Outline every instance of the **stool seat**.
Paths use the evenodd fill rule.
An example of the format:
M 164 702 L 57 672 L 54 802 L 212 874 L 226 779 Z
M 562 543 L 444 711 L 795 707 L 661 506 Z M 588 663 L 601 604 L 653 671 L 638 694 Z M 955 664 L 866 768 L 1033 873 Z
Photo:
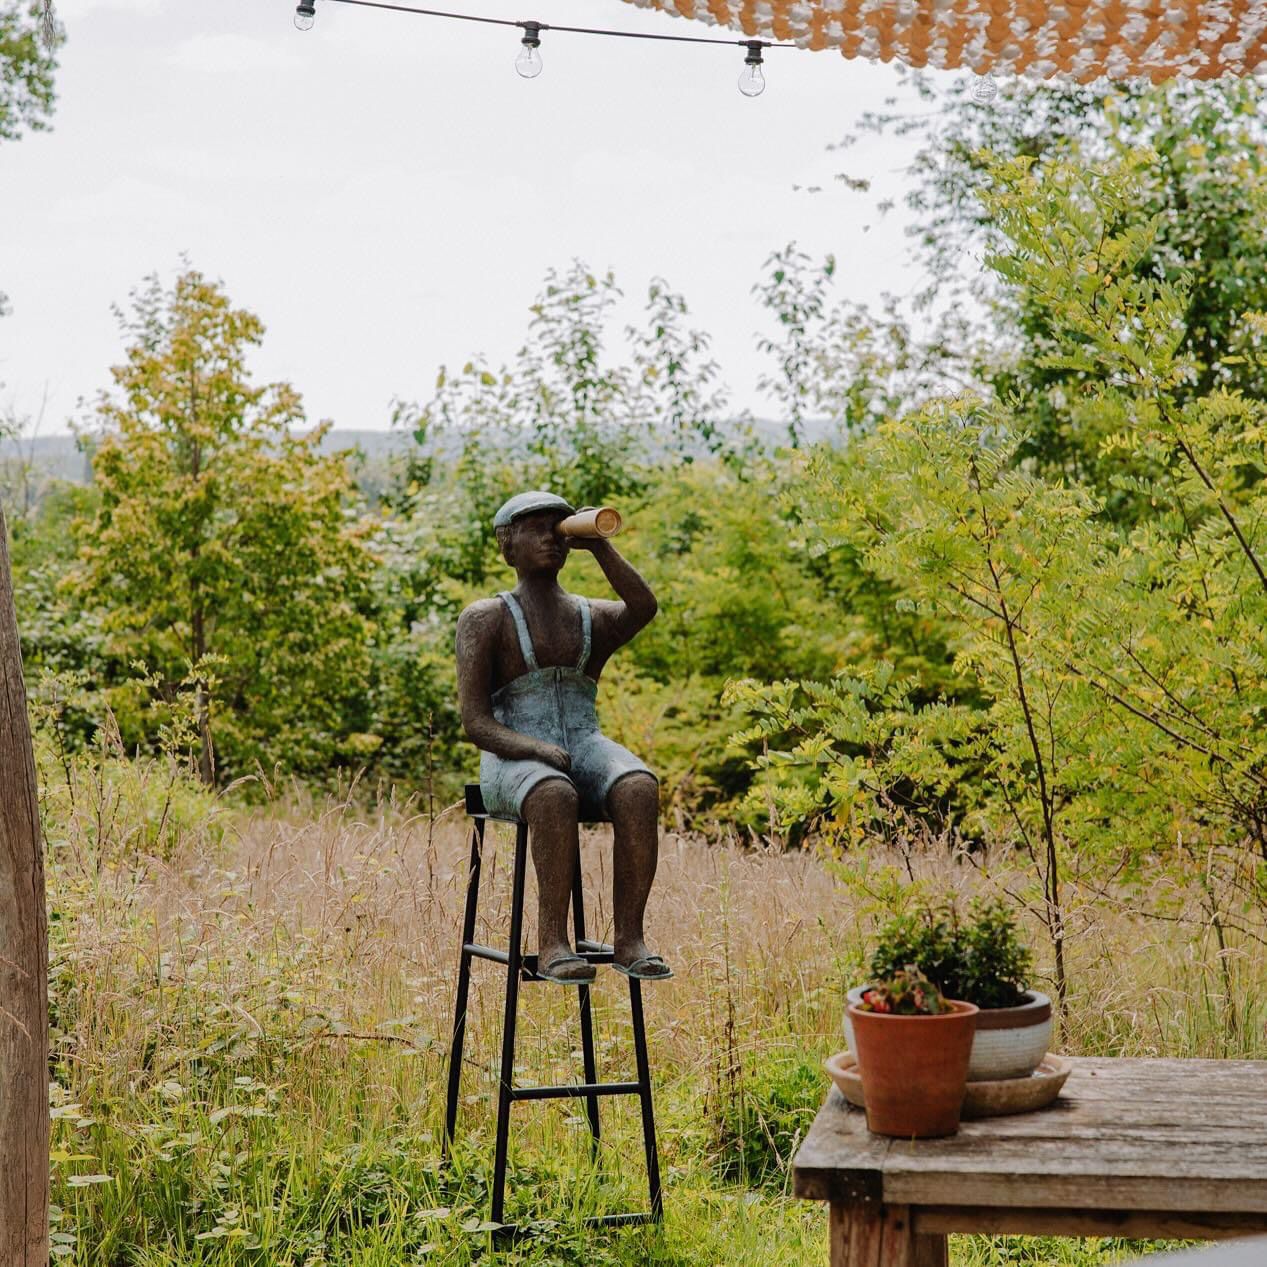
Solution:
M 480 783 L 466 783 L 464 789 L 465 808 L 468 817 L 488 819 L 516 824 L 524 821 L 521 817 L 513 815 L 499 815 L 488 812 L 485 807 Z M 587 826 L 610 822 L 607 817 L 586 817 L 578 820 L 580 826 Z
M 595 1156 L 600 1139 L 599 1096 L 626 1095 L 639 1096 L 650 1198 L 650 1211 L 600 1216 L 586 1222 L 611 1226 L 662 1221 L 663 1208 L 640 980 L 628 977 L 637 1081 L 598 1082 L 589 983 L 566 986 L 578 992 L 585 1082 L 559 1086 L 516 1087 L 513 1082 L 514 1054 L 519 983 L 543 980 L 537 975 L 538 955 L 522 953 L 522 928 L 529 826 L 522 817 L 488 814 L 478 782 L 465 785 L 465 809 L 473 822 L 472 841 L 449 1068 L 444 1145 L 446 1154 L 455 1137 L 471 967 L 476 958 L 503 964 L 507 970 L 494 1171 L 491 1201 L 491 1221 L 499 1226 L 495 1235 L 514 1235 L 516 1228 L 503 1222 L 510 1108 L 513 1102 L 571 1097 L 585 1099 Z M 510 933 L 506 951 L 474 942 L 479 883 L 486 824 L 494 820 L 515 825 Z M 580 860 L 578 855 L 572 883 L 572 913 L 577 955 L 598 966 L 614 962 L 614 947 L 588 938 L 585 933 Z

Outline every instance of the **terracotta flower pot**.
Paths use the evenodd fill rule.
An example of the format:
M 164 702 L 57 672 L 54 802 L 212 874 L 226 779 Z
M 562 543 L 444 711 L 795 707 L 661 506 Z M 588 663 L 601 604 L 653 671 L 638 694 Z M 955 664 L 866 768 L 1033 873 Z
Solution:
M 974 1004 L 946 1000 L 953 1011 L 934 1016 L 909 1016 L 870 1012 L 851 1005 L 848 1010 L 857 1046 L 855 1052 L 862 1079 L 868 1128 L 874 1133 L 906 1138 L 928 1138 L 951 1135 L 958 1130 L 978 1009 Z
M 975 1030 L 968 1076 L 969 1082 L 1029 1077 L 1050 1049 L 1052 1034 L 1052 1012 L 1050 1000 L 1044 993 L 1027 991 L 1023 1003 L 1015 1007 L 998 1009 L 981 1008 Z M 868 986 L 864 984 L 848 989 L 842 1027 L 849 1050 L 856 1053 L 856 1042 L 847 1005 L 859 1004 Z

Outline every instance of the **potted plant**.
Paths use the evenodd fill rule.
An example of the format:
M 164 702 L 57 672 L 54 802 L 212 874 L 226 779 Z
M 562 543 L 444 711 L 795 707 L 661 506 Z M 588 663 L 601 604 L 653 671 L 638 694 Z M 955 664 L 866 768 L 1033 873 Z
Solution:
M 913 964 L 866 988 L 859 1002 L 848 1006 L 856 1042 L 855 1052 L 862 1081 L 868 1128 L 874 1133 L 909 1138 L 929 1138 L 954 1134 L 958 1129 L 978 1008 L 972 1003 L 947 999 Z
M 1033 955 L 1021 939 L 1014 912 L 1001 899 L 977 900 L 970 905 L 967 917 L 961 917 L 953 902 L 922 906 L 911 914 L 895 917 L 880 929 L 870 963 L 870 980 L 881 980 L 908 964 L 914 964 L 948 996 L 976 1004 L 979 1009 L 968 1076 L 970 1082 L 1030 1076 L 1049 1049 L 1052 1031 L 1052 1011 L 1049 996 L 1028 987 Z M 857 1051 L 848 1011 L 843 1025 L 851 1050 Z M 857 1004 L 867 986 L 858 986 L 848 992 L 847 1003 Z

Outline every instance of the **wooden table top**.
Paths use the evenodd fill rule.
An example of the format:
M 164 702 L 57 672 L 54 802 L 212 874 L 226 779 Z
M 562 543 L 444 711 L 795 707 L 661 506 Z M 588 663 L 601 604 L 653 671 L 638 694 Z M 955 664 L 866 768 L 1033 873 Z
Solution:
M 1071 1058 L 1073 1069 L 1057 1102 L 1034 1113 L 964 1122 L 956 1137 L 918 1142 L 870 1135 L 862 1110 L 851 1107 L 833 1087 L 793 1162 L 796 1195 L 838 1203 L 869 1201 L 911 1205 L 1265 1214 L 1267 1210 L 1267 1061 Z

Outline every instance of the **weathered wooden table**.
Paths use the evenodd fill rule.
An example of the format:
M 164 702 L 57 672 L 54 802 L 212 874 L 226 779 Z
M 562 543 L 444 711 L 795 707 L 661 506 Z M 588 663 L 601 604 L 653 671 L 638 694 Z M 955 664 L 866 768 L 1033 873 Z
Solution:
M 1056 1104 L 1036 1113 L 964 1122 L 958 1135 L 941 1140 L 905 1141 L 870 1135 L 862 1110 L 851 1107 L 833 1087 L 794 1161 L 794 1191 L 799 1197 L 830 1202 L 831 1267 L 946 1267 L 948 1232 L 1211 1238 L 1267 1233 L 1267 1062 L 1079 1058 Z

